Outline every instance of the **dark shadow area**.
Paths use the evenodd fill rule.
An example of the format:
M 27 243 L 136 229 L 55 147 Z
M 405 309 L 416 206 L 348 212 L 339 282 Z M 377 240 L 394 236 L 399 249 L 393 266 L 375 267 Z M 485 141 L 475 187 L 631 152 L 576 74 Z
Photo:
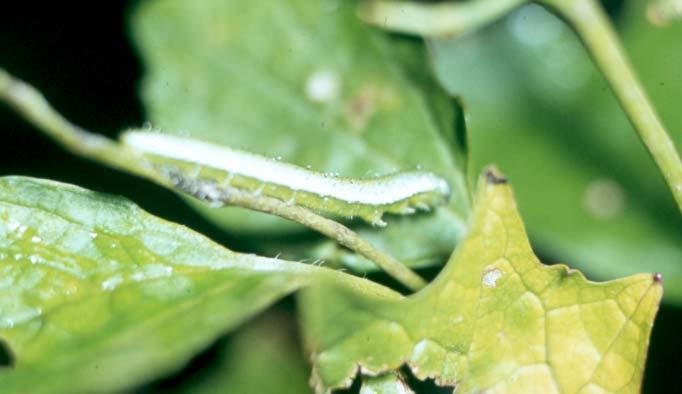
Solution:
M 334 390 L 333 393 L 336 394 L 358 394 L 360 391 L 362 384 L 362 380 L 357 374 L 353 381 L 353 383 L 350 388 L 339 390 Z
M 232 342 L 232 336 L 226 335 L 216 341 L 209 347 L 191 359 L 185 367 L 175 374 L 165 377 L 134 390 L 134 393 L 141 394 L 164 393 L 169 392 L 181 386 L 190 380 L 200 377 L 208 372 L 222 359 L 225 352 L 225 348 L 229 347 Z
M 0 368 L 13 367 L 15 362 L 14 355 L 8 344 L 4 340 L 0 338 Z
M 643 388 L 643 393 L 651 394 L 656 393 L 668 393 L 679 392 L 680 386 L 679 381 L 682 368 L 682 309 L 663 304 L 660 309 L 654 323 L 645 372 Z
M 68 118 L 86 128 L 109 135 L 114 135 L 123 128 L 141 124 L 143 118 L 136 91 L 141 74 L 141 66 L 127 37 L 127 14 L 130 7 L 124 2 L 108 2 L 99 4 L 59 3 L 26 1 L 13 3 L 12 12 L 3 13 L 0 19 L 3 33 L 0 37 L 1 66 L 20 78 L 36 86 Z M 6 129 L 5 117 L 3 113 L 2 129 Z
M 408 367 L 404 366 L 399 370 L 405 383 L 417 394 L 452 394 L 455 386 L 440 386 L 435 383 L 433 379 L 420 380 L 413 375 Z M 350 388 L 341 390 L 333 390 L 334 394 L 355 394 L 359 393 L 362 385 L 362 378 L 357 374 Z
M 455 387 L 453 386 L 441 386 L 437 385 L 433 379 L 420 380 L 414 376 L 409 368 L 403 367 L 401 370 L 405 379 L 406 383 L 412 388 L 415 393 L 422 394 L 420 393 L 429 394 L 452 394 Z
M 609 15 L 614 21 L 614 23 L 618 23 L 618 19 L 622 13 L 625 7 L 625 0 L 601 0 L 602 4 Z
M 220 369 L 225 367 L 226 357 L 233 348 L 233 343 L 240 330 L 253 323 L 249 320 L 238 327 L 230 333 L 218 339 L 204 350 L 195 356 L 183 367 L 178 371 L 150 382 L 131 392 L 138 394 L 183 393 L 191 391 L 192 383 L 199 381 Z M 296 305 L 294 296 L 290 296 L 281 300 L 254 319 L 269 324 L 276 325 L 278 332 L 283 333 L 286 338 L 291 341 L 291 348 L 302 349 L 301 340 L 296 321 Z M 216 392 L 220 392 L 221 388 L 216 388 Z M 229 359 L 228 363 L 233 361 Z
M 378 283 L 391 288 L 405 295 L 413 294 L 413 292 L 392 277 L 388 275 L 383 271 L 374 271 L 363 275 L 361 274 L 356 274 L 374 282 Z M 435 265 L 428 267 L 415 270 L 420 276 L 430 283 L 434 279 L 435 279 L 445 266 L 445 264 L 441 265 Z

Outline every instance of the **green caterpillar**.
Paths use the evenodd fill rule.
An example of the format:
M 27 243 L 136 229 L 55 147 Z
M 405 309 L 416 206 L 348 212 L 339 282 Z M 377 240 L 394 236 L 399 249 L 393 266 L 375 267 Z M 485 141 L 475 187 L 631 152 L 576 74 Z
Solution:
M 202 194 L 210 201 L 211 191 L 227 185 L 318 211 L 350 218 L 357 216 L 373 225 L 382 226 L 386 224 L 382 219 L 383 213 L 406 214 L 414 213 L 415 209 L 428 210 L 434 205 L 446 202 L 450 194 L 450 187 L 445 180 L 431 173 L 420 171 L 414 171 L 367 179 L 353 179 L 317 172 L 262 156 L 208 143 L 155 132 L 131 130 L 123 134 L 121 139 L 124 144 L 138 151 L 161 171 L 171 169 L 187 178 L 202 180 L 201 185 L 206 189 L 195 194 Z

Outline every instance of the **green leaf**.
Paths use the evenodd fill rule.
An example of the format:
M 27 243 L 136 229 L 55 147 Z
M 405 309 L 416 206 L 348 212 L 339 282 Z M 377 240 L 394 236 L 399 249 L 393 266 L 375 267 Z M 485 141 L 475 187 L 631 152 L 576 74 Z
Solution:
M 0 178 L 0 336 L 15 357 L 15 366 L 0 369 L 0 385 L 3 393 L 24 392 L 29 386 L 32 393 L 84 393 L 121 390 L 181 367 L 190 357 L 227 331 L 291 291 L 324 278 L 332 278 L 364 291 L 384 293 L 390 297 L 396 294 L 379 285 L 327 269 L 303 264 L 234 253 L 183 227 L 153 217 L 125 199 L 103 195 L 55 182 L 17 177 Z
M 590 282 L 579 272 L 562 265 L 543 266 L 532 252 L 509 185 L 491 170 L 481 181 L 470 234 L 458 247 L 440 275 L 423 291 L 399 300 L 364 296 L 330 285 L 313 287 L 302 294 L 304 336 L 314 364 L 313 378 L 319 393 L 350 385 L 356 371 L 371 375 L 397 369 L 405 362 L 419 379 L 434 378 L 440 385 L 457 385 L 458 392 L 579 392 L 639 392 L 651 328 L 662 294 L 660 275 L 642 274 L 603 283 Z
M 666 301 L 680 304 L 682 297 L 682 220 L 660 175 L 602 76 L 596 69 L 574 33 L 557 18 L 537 5 L 528 5 L 489 28 L 456 40 L 432 42 L 434 64 L 439 76 L 449 91 L 463 96 L 470 117 L 472 172 L 492 162 L 498 164 L 516 185 L 520 209 L 526 219 L 531 237 L 541 254 L 566 260 L 595 278 L 610 279 L 644 271 L 661 271 L 666 279 Z M 645 2 L 626 2 L 623 18 L 617 22 L 622 28 L 627 51 L 678 147 L 682 147 L 682 113 L 679 109 L 681 87 L 682 52 L 678 51 L 682 25 L 674 24 L 663 30 L 647 25 L 644 15 Z
M 367 377 L 363 378 L 363 383 L 359 394 L 415 394 L 397 373 L 388 373 L 383 375 L 375 377 Z
M 464 154 L 461 146 L 450 147 L 449 142 L 455 139 L 456 104 L 430 79 L 422 44 L 414 40 L 392 38 L 362 23 L 355 15 L 355 2 L 313 2 L 305 0 L 274 2 L 266 7 L 256 7 L 245 1 L 209 1 L 172 0 L 142 2 L 133 19 L 133 34 L 147 69 L 143 85 L 143 101 L 154 128 L 273 157 L 318 171 L 339 173 L 351 177 L 362 177 L 418 168 L 446 177 L 454 191 L 448 208 L 408 218 L 388 218 L 389 226 L 379 232 L 361 225 L 358 231 L 380 248 L 411 264 L 425 264 L 443 260 L 462 236 L 469 206 L 463 173 Z M 198 205 L 200 211 L 232 232 L 247 234 L 287 234 L 302 230 L 278 219 L 231 208 L 217 210 Z M 343 258 L 347 256 L 335 250 L 322 257 Z M 351 264 L 367 263 L 350 257 L 347 262 Z
M 219 353 L 211 363 L 177 388 L 170 391 L 176 393 L 206 394 L 224 392 L 243 394 L 259 393 L 303 394 L 311 392 L 308 382 L 309 369 L 300 350 L 294 340 L 295 323 L 290 316 L 282 314 L 268 314 L 237 331 L 234 336 L 220 346 Z M 169 392 L 165 387 L 157 392 Z

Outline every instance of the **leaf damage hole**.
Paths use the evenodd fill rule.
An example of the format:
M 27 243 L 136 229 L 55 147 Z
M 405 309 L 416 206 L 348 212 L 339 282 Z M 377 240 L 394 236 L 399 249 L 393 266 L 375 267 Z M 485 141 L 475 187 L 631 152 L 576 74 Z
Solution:
M 351 386 L 347 388 L 343 389 L 338 389 L 333 391 L 333 394 L 359 394 L 361 389 L 362 383 L 362 378 L 360 373 L 358 370 L 358 372 L 353 378 L 353 382 Z
M 482 277 L 482 284 L 487 287 L 496 287 L 497 282 L 503 275 L 502 271 L 496 268 L 491 268 L 485 270 Z
M 442 386 L 437 384 L 434 379 L 430 378 L 423 380 L 418 379 L 412 372 L 409 367 L 403 366 L 400 370 L 401 374 L 408 385 L 415 393 L 444 394 L 452 394 L 455 390 L 456 386 L 454 385 Z

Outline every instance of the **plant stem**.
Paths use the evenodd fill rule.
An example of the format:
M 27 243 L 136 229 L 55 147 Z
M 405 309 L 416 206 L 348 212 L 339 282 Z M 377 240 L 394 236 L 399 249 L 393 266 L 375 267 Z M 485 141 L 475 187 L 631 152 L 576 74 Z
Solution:
M 593 0 L 541 0 L 541 2 L 553 8 L 569 22 L 583 41 L 610 84 L 622 107 L 635 127 L 640 137 L 658 166 L 672 192 L 679 208 L 682 212 L 682 163 L 673 143 L 656 113 L 641 84 L 633 72 L 616 35 L 603 9 Z
M 227 185 L 222 185 L 217 190 L 212 181 L 188 179 L 180 173 L 171 171 L 166 174 L 176 188 L 212 204 L 217 202 L 275 215 L 304 225 L 336 241 L 340 244 L 361 255 L 373 262 L 387 273 L 411 290 L 416 291 L 426 286 L 426 281 L 399 261 L 376 248 L 354 231 L 340 223 L 317 214 L 305 208 L 287 203 L 277 199 L 246 191 Z M 211 189 L 211 193 L 204 192 Z
M 71 123 L 52 108 L 42 94 L 32 86 L 14 77 L 0 68 L 0 99 L 6 102 L 37 128 L 44 132 L 68 150 L 80 156 L 151 179 L 163 184 L 161 177 L 150 167 L 139 164 L 140 160 L 135 153 L 112 140 L 101 135 L 87 131 Z
M 29 121 L 70 151 L 78 155 L 151 180 L 169 188 L 182 191 L 198 197 L 180 183 L 179 178 L 160 173 L 141 158 L 136 152 L 108 138 L 85 130 L 69 122 L 50 106 L 46 99 L 33 87 L 13 77 L 0 68 L 0 98 L 12 106 Z M 392 257 L 383 253 L 346 226 L 316 214 L 302 207 L 289 205 L 277 199 L 253 194 L 228 186 L 222 194 L 221 202 L 279 216 L 300 223 L 333 239 L 342 245 L 367 258 L 411 290 L 419 290 L 425 286 L 426 282 L 406 266 Z
M 428 37 L 447 37 L 458 36 L 479 28 L 499 18 L 518 6 L 528 1 L 526 0 L 473 0 L 462 2 L 454 2 L 431 4 L 419 3 L 411 1 L 397 1 L 371 0 L 362 3 L 359 12 L 361 18 L 368 23 L 373 24 L 388 30 Z

